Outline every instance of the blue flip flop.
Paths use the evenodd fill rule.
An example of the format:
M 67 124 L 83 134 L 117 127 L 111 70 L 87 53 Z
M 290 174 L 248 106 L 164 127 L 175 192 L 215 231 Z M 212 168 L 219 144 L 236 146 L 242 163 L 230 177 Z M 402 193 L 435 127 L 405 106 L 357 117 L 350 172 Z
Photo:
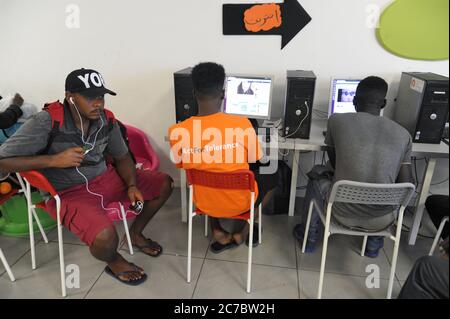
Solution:
M 105 272 L 109 275 L 121 282 L 127 285 L 134 286 L 140 285 L 141 284 L 147 280 L 148 276 L 144 273 L 140 279 L 134 280 L 124 280 L 119 277 L 125 275 L 135 272 L 140 272 L 140 268 L 133 264 L 132 264 L 136 270 L 132 271 L 126 271 L 115 274 L 108 265 L 105 268 Z

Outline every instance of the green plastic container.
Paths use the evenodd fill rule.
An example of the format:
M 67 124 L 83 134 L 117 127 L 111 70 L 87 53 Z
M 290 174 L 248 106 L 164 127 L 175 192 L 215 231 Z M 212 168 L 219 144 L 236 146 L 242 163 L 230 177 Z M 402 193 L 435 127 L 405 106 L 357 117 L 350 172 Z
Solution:
M 28 217 L 28 213 L 26 200 L 24 194 L 19 194 L 12 197 L 0 206 L 2 217 L 0 217 L 0 234 L 3 235 L 15 237 L 23 237 L 29 235 Z M 38 216 L 42 226 L 46 231 L 56 227 L 56 222 L 50 217 L 48 213 L 41 209 L 36 208 L 36 213 Z M 42 201 L 42 198 L 40 194 L 35 192 L 36 193 L 32 193 L 32 199 L 33 203 L 38 203 Z M 35 220 L 33 223 L 34 232 L 39 234 L 39 229 Z

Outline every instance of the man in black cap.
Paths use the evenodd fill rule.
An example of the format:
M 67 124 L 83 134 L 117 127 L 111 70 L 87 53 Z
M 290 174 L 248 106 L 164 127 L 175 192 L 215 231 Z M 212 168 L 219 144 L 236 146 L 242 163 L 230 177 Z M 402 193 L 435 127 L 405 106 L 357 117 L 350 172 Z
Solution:
M 64 104 L 57 102 L 52 103 L 25 123 L 17 132 L 0 147 L 0 172 L 15 172 L 38 170 L 45 175 L 61 197 L 61 215 L 62 223 L 88 245 L 93 256 L 107 263 L 106 272 L 123 283 L 134 285 L 142 283 L 147 277 L 143 269 L 125 260 L 117 251 L 119 239 L 113 224 L 107 216 L 109 203 L 121 201 L 133 203 L 143 202 L 143 209 L 130 228 L 131 242 L 144 253 L 155 258 L 162 253 L 162 247 L 157 243 L 143 236 L 142 232 L 149 221 L 170 196 L 173 186 L 173 181 L 167 174 L 136 169 L 127 147 L 121 134 L 119 126 L 112 113 L 104 108 L 106 94 L 117 95 L 106 87 L 102 77 L 96 70 L 80 69 L 70 73 L 66 78 Z M 52 200 L 47 203 L 47 210 L 56 220 L 56 202 Z M 110 155 L 114 160 L 114 165 L 108 165 L 105 159 L 105 154 Z

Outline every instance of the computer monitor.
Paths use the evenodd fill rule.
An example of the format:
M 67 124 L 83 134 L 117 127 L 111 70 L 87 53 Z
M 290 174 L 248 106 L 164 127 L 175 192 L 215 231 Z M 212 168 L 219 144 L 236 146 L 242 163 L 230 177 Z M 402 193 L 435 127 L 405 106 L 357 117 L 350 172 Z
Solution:
M 330 97 L 328 116 L 330 116 L 335 113 L 349 113 L 356 112 L 355 108 L 353 104 L 353 99 L 355 95 L 357 87 L 361 80 L 355 79 L 333 78 L 331 82 Z
M 254 119 L 270 119 L 271 111 L 271 103 L 273 84 L 273 78 L 270 76 L 260 76 L 238 75 L 229 75 L 226 77 L 225 92 L 225 97 L 223 107 L 223 113 L 238 115 Z

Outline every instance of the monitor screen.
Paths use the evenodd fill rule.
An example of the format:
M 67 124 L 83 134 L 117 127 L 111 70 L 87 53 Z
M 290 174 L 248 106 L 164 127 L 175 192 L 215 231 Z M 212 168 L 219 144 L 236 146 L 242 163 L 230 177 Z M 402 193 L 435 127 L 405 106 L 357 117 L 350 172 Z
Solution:
M 335 113 L 347 113 L 356 112 L 355 108 L 353 104 L 353 99 L 355 95 L 357 87 L 361 80 L 347 79 L 332 79 L 331 86 L 330 100 L 329 111 L 329 116 Z
M 273 81 L 271 77 L 267 76 L 245 76 L 229 75 L 226 79 L 225 96 L 223 109 L 224 113 L 244 116 L 249 118 L 260 119 L 270 119 L 272 87 Z

